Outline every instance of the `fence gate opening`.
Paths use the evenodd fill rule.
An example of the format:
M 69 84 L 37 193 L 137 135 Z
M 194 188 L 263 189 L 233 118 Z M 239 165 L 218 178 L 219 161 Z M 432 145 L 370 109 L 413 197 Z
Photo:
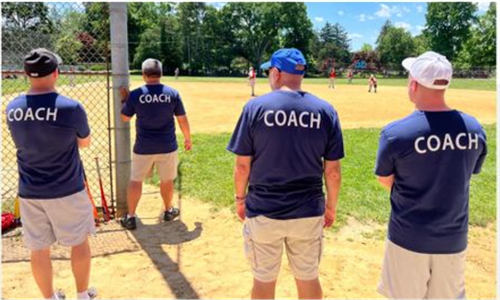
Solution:
M 106 198 L 111 211 L 114 212 L 113 178 L 112 125 L 112 101 L 110 91 L 110 58 L 109 7 L 107 3 L 72 3 L 10 2 L 2 4 L 2 138 L 1 192 L 3 212 L 13 212 L 18 189 L 18 172 L 16 160 L 16 149 L 7 127 L 5 110 L 8 103 L 21 93 L 26 93 L 29 87 L 29 83 L 23 72 L 23 57 L 32 49 L 43 47 L 57 53 L 62 59 L 57 89 L 59 93 L 79 101 L 85 108 L 91 130 L 92 140 L 91 146 L 80 151 L 91 193 L 97 206 L 102 207 L 96 162 L 98 158 Z

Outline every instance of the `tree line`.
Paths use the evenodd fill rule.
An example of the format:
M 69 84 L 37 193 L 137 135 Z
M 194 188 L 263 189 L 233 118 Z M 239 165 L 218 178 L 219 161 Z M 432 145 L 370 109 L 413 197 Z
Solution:
M 172 73 L 175 68 L 179 68 L 183 74 L 198 75 L 237 75 L 245 72 L 251 66 L 257 67 L 271 56 L 273 51 L 282 47 L 295 47 L 302 51 L 308 60 L 308 75 L 326 74 L 331 67 L 349 68 L 358 58 L 367 61 L 377 70 L 401 70 L 400 62 L 406 57 L 420 54 L 431 49 L 447 56 L 456 68 L 469 69 L 474 67 L 493 68 L 496 64 L 496 3 L 491 3 L 486 13 L 477 17 L 477 4 L 462 2 L 451 3 L 439 2 L 428 3 L 425 28 L 420 35 L 414 36 L 403 28 L 398 28 L 388 20 L 381 28 L 374 47 L 366 43 L 359 51 L 353 51 L 348 33 L 339 23 L 327 23 L 316 31 L 307 14 L 305 3 L 229 2 L 218 9 L 209 3 L 199 2 L 168 3 L 162 2 L 130 2 L 128 6 L 128 31 L 130 64 L 132 69 L 140 69 L 143 60 L 150 57 L 157 58 L 163 62 L 166 73 Z M 20 2 L 2 4 L 2 49 L 9 54 L 21 51 L 18 45 L 32 46 L 34 42 L 58 51 L 66 64 L 89 64 L 103 62 L 109 54 L 109 9 L 106 3 L 82 3 L 77 10 L 56 4 Z

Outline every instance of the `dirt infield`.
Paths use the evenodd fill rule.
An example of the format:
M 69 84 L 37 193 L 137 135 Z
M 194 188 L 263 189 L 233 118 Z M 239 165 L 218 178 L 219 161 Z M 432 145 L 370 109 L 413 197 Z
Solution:
M 92 247 L 94 254 L 91 284 L 98 288 L 101 298 L 249 298 L 252 276 L 243 253 L 241 231 L 242 225 L 228 209 L 216 210 L 211 205 L 190 199 L 182 201 L 182 222 L 160 223 L 161 199 L 155 188 L 148 186 L 139 208 L 142 223 L 135 232 L 129 233 L 112 224 L 102 227 L 97 237 L 92 239 Z M 321 277 L 325 298 L 380 298 L 376 288 L 383 256 L 385 227 L 381 225 L 359 223 L 353 220 L 338 233 L 327 231 L 325 237 L 325 250 L 321 266 Z M 494 298 L 496 294 L 495 284 L 496 264 L 496 247 L 494 226 L 486 228 L 471 228 L 466 274 L 467 298 Z M 19 240 L 3 238 L 3 272 L 2 281 L 4 298 L 32 298 L 40 296 L 30 272 L 27 252 Z M 54 260 L 55 286 L 64 289 L 69 297 L 75 296 L 67 249 L 56 247 L 53 256 L 58 259 Z M 292 276 L 285 255 L 276 293 L 277 298 L 297 298 Z
M 139 207 L 142 224 L 132 233 L 122 230 L 118 224 L 111 224 L 101 227 L 97 236 L 91 240 L 93 255 L 92 285 L 98 288 L 101 298 L 249 298 L 252 276 L 243 254 L 241 224 L 228 209 L 218 209 L 211 205 L 194 199 L 184 199 L 182 221 L 163 223 L 159 221 L 161 200 L 156 188 L 147 186 Z M 384 249 L 385 225 L 360 223 L 354 220 L 338 232 L 328 231 L 325 235 L 325 251 L 321 266 L 321 277 L 325 298 L 381 298 L 376 291 Z M 338 110 L 343 128 L 380 127 L 411 112 L 414 108 L 407 98 L 405 88 L 380 86 L 377 94 L 369 94 L 366 87 L 339 85 L 333 92 L 320 84 L 305 85 L 304 89 L 331 102 Z M 233 130 L 242 107 L 250 98 L 246 80 L 239 83 L 180 82 L 164 82 L 181 91 L 193 132 L 229 132 Z M 496 230 L 493 224 L 485 228 L 471 228 L 466 273 L 467 298 L 496 298 Z M 30 271 L 29 254 L 14 231 L 7 237 L 2 237 L 2 276 L 3 298 L 34 298 L 41 297 Z M 485 124 L 496 123 L 496 93 L 491 91 L 451 90 L 447 93 L 450 105 L 473 115 Z M 64 289 L 70 298 L 76 296 L 66 247 L 55 247 L 53 252 L 54 262 L 55 286 Z M 292 276 L 284 256 L 276 297 L 281 298 L 297 298 Z M 73 95 L 85 105 L 101 105 L 106 114 L 106 99 L 91 98 L 81 99 L 77 96 L 84 93 L 86 86 L 82 85 L 72 89 L 68 96 Z M 259 96 L 269 91 L 269 86 L 258 84 L 256 90 Z M 84 160 L 93 158 L 95 154 L 91 148 L 82 152 Z M 91 126 L 107 126 L 91 118 Z M 4 127 L 2 139 L 8 138 L 8 131 Z M 3 156 L 2 162 L 16 158 Z M 135 80 L 132 86 L 136 87 L 141 83 Z M 104 130 L 97 134 L 105 134 Z

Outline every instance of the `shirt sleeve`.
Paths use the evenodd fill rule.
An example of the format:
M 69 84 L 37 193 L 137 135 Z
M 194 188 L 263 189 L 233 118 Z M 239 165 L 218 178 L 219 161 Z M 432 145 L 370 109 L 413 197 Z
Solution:
M 248 107 L 245 107 L 239 119 L 235 129 L 228 145 L 227 150 L 235 154 L 243 156 L 249 156 L 253 155 L 253 139 L 251 133 L 251 115 Z
M 127 100 L 123 106 L 121 112 L 124 115 L 130 117 L 134 116 L 135 114 L 134 100 L 136 96 L 136 94 L 135 92 L 131 92 L 128 99 Z
M 71 120 L 71 121 L 75 123 L 73 125 L 76 130 L 77 136 L 80 138 L 85 138 L 89 136 L 90 134 L 90 128 L 88 122 L 87 115 L 82 105 L 78 104 L 75 109 L 72 116 L 73 116 Z
M 178 93 L 177 96 L 177 98 L 176 105 L 174 109 L 174 115 L 177 116 L 181 116 L 186 115 L 186 114 L 181 97 Z
M 395 157 L 391 148 L 390 142 L 386 135 L 386 134 L 383 130 L 380 135 L 378 152 L 377 155 L 375 170 L 375 174 L 379 176 L 383 176 L 384 177 L 389 176 L 395 173 Z
M 481 153 L 476 162 L 473 172 L 473 174 L 478 174 L 482 171 L 481 170 L 486 158 L 488 150 L 487 149 L 486 135 L 483 129 L 481 135 L 481 139 L 483 146 L 483 148 Z
M 325 160 L 332 160 L 330 161 L 339 160 L 344 158 L 344 149 L 343 138 L 339 118 L 337 113 L 332 109 L 332 111 L 328 118 L 330 124 L 329 128 L 330 128 L 329 132 L 328 141 L 327 140 L 324 156 L 323 154 Z

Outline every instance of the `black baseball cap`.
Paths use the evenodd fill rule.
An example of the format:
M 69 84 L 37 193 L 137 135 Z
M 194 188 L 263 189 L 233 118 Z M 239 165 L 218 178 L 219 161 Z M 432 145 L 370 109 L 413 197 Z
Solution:
M 44 77 L 54 72 L 62 62 L 61 58 L 56 54 L 44 48 L 38 48 L 30 51 L 24 58 L 24 69 L 26 73 L 30 77 L 39 78 Z

